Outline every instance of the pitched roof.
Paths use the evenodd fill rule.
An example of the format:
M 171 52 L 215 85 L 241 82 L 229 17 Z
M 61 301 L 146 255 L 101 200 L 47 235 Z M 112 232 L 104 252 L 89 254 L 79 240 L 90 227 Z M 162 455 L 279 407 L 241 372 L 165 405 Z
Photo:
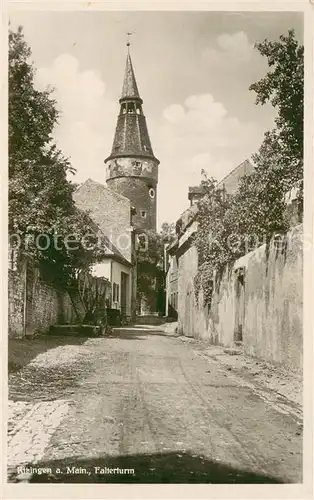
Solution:
M 197 204 L 193 204 L 193 205 L 189 207 L 183 212 L 179 218 L 176 223 L 176 231 L 178 235 L 182 234 L 187 228 L 195 219 L 196 215 L 198 211 L 198 207 Z
M 122 92 L 121 99 L 128 98 L 133 98 L 140 99 L 140 97 L 135 76 L 131 59 L 130 55 L 128 52 L 126 63 L 124 78 Z
M 132 156 L 153 158 L 159 163 L 154 155 L 148 131 L 145 117 L 142 108 L 142 100 L 139 94 L 130 55 L 128 53 L 122 91 L 122 96 L 119 101 L 121 105 L 120 112 L 118 116 L 111 154 L 105 161 L 114 158 Z
M 205 194 L 205 191 L 202 185 L 198 185 L 200 186 L 189 186 L 189 195 L 190 193 L 193 194 Z
M 236 167 L 219 182 L 217 186 L 219 188 L 224 187 L 228 194 L 234 194 L 238 187 L 239 179 L 246 175 L 251 174 L 254 169 L 254 167 L 250 161 L 247 159 Z
M 129 198 L 121 194 L 114 191 L 105 185 L 101 183 L 90 178 L 87 179 L 87 180 L 79 184 L 76 188 L 75 193 L 77 193 L 82 189 L 83 189 L 87 187 L 94 188 L 98 189 L 101 194 L 101 192 L 103 193 L 108 192 L 112 195 L 111 196 L 117 199 L 117 201 L 119 200 L 127 202 L 130 202 Z
M 130 265 L 131 259 L 131 249 L 122 247 L 121 252 L 111 240 L 116 242 L 121 234 L 127 233 L 131 236 L 130 232 L 131 226 L 131 220 L 130 212 L 131 208 L 129 199 L 111 190 L 104 185 L 89 178 L 77 188 L 73 195 L 76 206 L 80 210 L 88 213 L 90 218 L 94 222 L 93 229 L 101 238 L 106 250 L 106 257 L 110 257 L 126 265 Z
M 217 184 L 217 188 L 220 189 L 224 188 L 228 194 L 234 194 L 238 187 L 240 178 L 251 173 L 255 168 L 250 161 L 247 159 L 236 167 L 228 174 Z M 183 233 L 187 228 L 195 219 L 198 209 L 197 204 L 194 204 L 185 210 L 178 219 L 176 223 L 176 230 L 179 235 Z M 202 190 L 202 186 L 189 186 L 189 194 L 194 193 L 201 194 Z
M 88 214 L 90 220 L 89 223 L 91 229 L 97 234 L 101 241 L 105 254 L 105 258 L 111 258 L 127 266 L 133 266 L 122 254 L 119 250 L 110 240 L 101 229 L 100 226 L 96 223 L 91 214 Z M 77 213 L 89 213 L 84 210 L 76 206 Z
M 127 266 L 132 266 L 132 265 L 122 254 L 118 249 L 100 229 L 99 230 L 101 234 L 102 240 L 105 246 L 105 249 L 106 257 L 111 258 Z

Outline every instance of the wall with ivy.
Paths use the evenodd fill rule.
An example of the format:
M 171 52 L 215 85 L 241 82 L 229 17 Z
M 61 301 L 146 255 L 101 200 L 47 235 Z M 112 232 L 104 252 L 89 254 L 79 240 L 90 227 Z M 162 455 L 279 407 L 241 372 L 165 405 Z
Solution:
M 302 369 L 303 327 L 302 323 L 303 309 L 303 241 L 302 224 L 287 233 L 271 240 L 270 244 L 262 246 L 239 259 L 232 265 L 225 269 L 219 280 L 215 282 L 210 305 L 204 305 L 203 290 L 199 291 L 198 300 L 195 299 L 195 293 L 191 291 L 191 284 L 196 273 L 196 257 L 192 246 L 179 260 L 179 309 L 179 327 L 183 334 L 206 340 L 213 344 L 233 346 L 236 339 L 238 302 L 237 289 L 239 270 L 243 270 L 244 291 L 243 296 L 242 340 L 244 349 L 247 354 L 280 364 L 297 371 Z

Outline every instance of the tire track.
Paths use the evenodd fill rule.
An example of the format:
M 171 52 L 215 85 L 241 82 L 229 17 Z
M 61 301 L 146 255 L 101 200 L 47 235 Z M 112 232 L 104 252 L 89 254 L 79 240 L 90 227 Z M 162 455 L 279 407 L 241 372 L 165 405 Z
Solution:
M 128 392 L 127 398 L 124 398 L 123 410 L 118 412 L 122 417 L 122 423 L 120 431 L 120 436 L 119 451 L 122 455 L 130 452 L 129 436 L 133 434 L 132 427 L 132 421 L 140 422 L 143 414 L 144 423 L 140 424 L 142 428 L 143 442 L 152 442 L 156 451 L 158 448 L 159 441 L 157 432 L 154 430 L 148 407 L 145 401 L 145 395 L 142 382 L 139 374 L 139 370 L 135 359 L 131 356 L 129 363 L 131 382 L 127 385 L 133 388 L 132 393 Z M 150 441 L 147 441 L 147 437 L 145 435 L 145 423 L 147 427 L 150 435 Z M 134 409 L 132 406 L 135 400 L 137 402 Z M 138 406 L 138 402 L 137 394 L 139 397 L 140 404 Z M 132 454 L 135 450 L 131 450 Z M 138 425 L 136 429 L 138 431 Z
M 258 467 L 259 472 L 261 471 L 268 472 L 265 468 L 265 462 L 259 459 L 249 451 L 247 449 L 234 433 L 231 429 L 229 424 L 225 424 L 222 426 L 220 422 L 221 420 L 221 413 L 219 417 L 219 415 L 208 402 L 200 393 L 201 388 L 197 386 L 190 380 L 185 371 L 183 367 L 180 359 L 177 359 L 184 378 L 186 381 L 194 397 L 199 401 L 206 407 L 206 411 L 200 406 L 200 410 L 203 414 L 207 420 L 211 418 L 222 433 L 225 434 L 229 441 L 234 441 L 237 445 L 237 447 L 241 453 L 241 458 L 243 461 L 245 466 L 251 468 L 252 464 Z M 225 412 L 231 415 L 228 410 L 224 409 Z M 234 459 L 239 458 L 233 454 Z M 242 455 L 244 451 L 245 455 Z

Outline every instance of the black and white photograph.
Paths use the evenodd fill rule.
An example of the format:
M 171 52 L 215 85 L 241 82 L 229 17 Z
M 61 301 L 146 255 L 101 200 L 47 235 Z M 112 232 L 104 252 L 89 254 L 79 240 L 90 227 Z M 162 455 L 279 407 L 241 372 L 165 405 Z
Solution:
M 305 89 L 313 94 L 306 76 L 314 67 L 307 67 L 305 17 L 300 1 L 300 10 L 237 10 L 222 10 L 151 10 L 87 9 L 11 8 L 8 12 L 7 36 L 8 106 L 8 178 L 7 313 L 7 425 L 6 484 L 24 484 L 25 496 L 30 484 L 46 484 L 46 499 L 54 496 L 54 484 L 129 485 L 157 484 L 218 485 L 236 485 L 303 485 L 313 472 L 303 453 L 311 440 L 311 421 L 306 439 L 304 413 L 304 356 L 310 356 L 311 342 L 305 347 L 305 283 L 312 271 L 306 265 L 312 252 L 311 216 L 313 176 L 312 137 L 304 132 L 313 112 L 313 97 L 306 99 Z

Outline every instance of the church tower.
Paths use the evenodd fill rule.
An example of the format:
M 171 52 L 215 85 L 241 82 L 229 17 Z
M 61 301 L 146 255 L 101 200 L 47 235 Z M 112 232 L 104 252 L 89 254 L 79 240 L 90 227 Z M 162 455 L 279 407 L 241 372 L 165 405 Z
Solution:
M 128 198 L 136 211 L 133 217 L 133 224 L 136 231 L 156 230 L 157 190 L 159 160 L 154 156 L 142 107 L 143 102 L 139 94 L 131 59 L 128 42 L 128 51 L 121 98 L 119 99 L 120 107 L 111 154 L 105 161 L 106 167 L 106 179 L 108 188 Z

